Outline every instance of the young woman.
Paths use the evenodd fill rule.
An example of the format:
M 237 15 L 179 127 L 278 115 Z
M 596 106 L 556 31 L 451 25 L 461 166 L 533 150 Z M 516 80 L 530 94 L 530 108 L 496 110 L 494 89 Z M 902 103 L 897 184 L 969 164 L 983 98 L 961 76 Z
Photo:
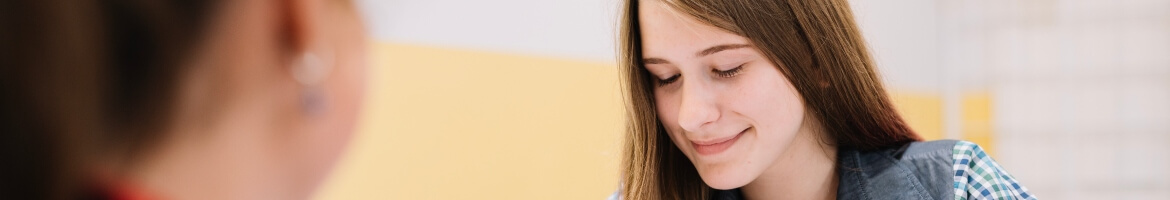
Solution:
M 114 0 L 92 1 L 51 0 L 11 0 L 0 3 L 0 118 L 0 161 L 0 199 L 307 199 L 326 176 L 351 135 L 364 89 L 365 34 L 352 2 L 345 0 Z
M 902 120 L 888 98 L 845 0 L 630 0 L 625 3 L 621 32 L 621 70 L 630 113 L 623 162 L 623 186 L 618 195 L 627 199 L 1035 199 L 974 143 L 962 141 L 942 141 L 922 142 Z

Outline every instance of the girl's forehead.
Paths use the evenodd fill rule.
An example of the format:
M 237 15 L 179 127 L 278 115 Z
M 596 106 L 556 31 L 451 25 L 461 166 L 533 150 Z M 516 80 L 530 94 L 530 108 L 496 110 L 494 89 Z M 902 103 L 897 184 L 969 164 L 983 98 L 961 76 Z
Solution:
M 672 7 L 658 1 L 644 1 L 649 3 L 644 6 L 640 7 L 639 22 L 644 57 L 674 57 L 685 56 L 690 57 L 703 49 L 719 45 L 734 44 L 745 44 L 749 43 L 748 39 L 733 33 L 699 21 L 687 14 L 677 11 Z

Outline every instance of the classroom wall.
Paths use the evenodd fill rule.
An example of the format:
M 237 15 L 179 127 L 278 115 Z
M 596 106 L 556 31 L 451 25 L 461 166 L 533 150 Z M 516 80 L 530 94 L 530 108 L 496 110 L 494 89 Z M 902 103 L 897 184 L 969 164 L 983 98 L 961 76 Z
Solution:
M 623 111 L 616 66 L 612 63 L 403 44 L 375 41 L 371 50 L 372 56 L 369 93 L 357 134 L 334 176 L 325 186 L 317 199 L 603 199 L 617 188 Z M 921 129 L 931 138 L 938 138 L 938 101 L 936 97 L 920 94 L 896 94 L 896 101 L 916 129 Z
M 371 35 L 371 84 L 360 128 L 348 152 L 315 199 L 603 199 L 617 188 L 623 110 L 614 59 L 616 0 L 508 0 L 486 1 L 456 0 L 360 0 Z M 1042 198 L 1071 199 L 1155 198 L 1170 195 L 1170 130 L 1170 56 L 1170 2 L 1157 0 L 1113 1 L 1076 0 L 1024 1 L 856 0 L 851 5 L 898 110 L 918 133 L 928 139 L 964 139 L 980 144 L 1027 187 Z

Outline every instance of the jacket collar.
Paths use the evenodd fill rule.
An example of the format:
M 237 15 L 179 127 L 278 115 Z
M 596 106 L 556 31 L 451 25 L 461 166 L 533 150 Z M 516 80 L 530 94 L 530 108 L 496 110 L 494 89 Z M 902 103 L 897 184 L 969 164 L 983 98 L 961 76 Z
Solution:
M 900 162 L 902 154 L 910 144 L 901 147 L 869 152 L 863 152 L 847 149 L 838 150 L 838 168 L 839 180 L 837 194 L 837 199 L 859 199 L 863 200 L 886 199 L 932 199 L 923 185 L 919 182 L 914 170 Z M 711 199 L 718 200 L 740 200 L 745 199 L 740 188 L 731 190 L 718 190 L 713 193 Z

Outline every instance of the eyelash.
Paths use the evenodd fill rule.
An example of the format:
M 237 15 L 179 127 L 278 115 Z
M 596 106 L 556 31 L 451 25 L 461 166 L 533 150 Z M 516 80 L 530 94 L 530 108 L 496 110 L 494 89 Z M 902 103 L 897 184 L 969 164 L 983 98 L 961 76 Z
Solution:
M 740 65 L 736 67 L 725 71 L 716 70 L 712 70 L 720 77 L 727 78 L 732 77 L 739 74 L 743 69 L 743 65 Z
M 675 82 L 679 79 L 681 75 L 677 74 L 665 79 L 655 79 L 657 80 L 656 82 L 658 86 L 661 86 L 668 85 Z
M 723 71 L 715 69 L 712 70 L 718 77 L 725 78 L 729 78 L 737 75 L 742 72 L 743 68 L 743 64 L 734 68 L 727 70 Z M 675 82 L 680 78 L 680 74 L 676 74 L 666 79 L 657 79 L 656 84 L 660 86 L 668 85 Z

